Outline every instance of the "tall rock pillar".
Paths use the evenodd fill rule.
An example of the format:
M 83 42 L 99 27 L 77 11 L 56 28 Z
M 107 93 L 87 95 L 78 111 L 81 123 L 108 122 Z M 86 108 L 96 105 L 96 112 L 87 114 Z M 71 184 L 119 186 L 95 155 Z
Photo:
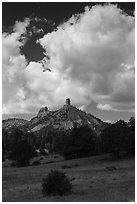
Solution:
M 70 105 L 70 98 L 67 98 L 66 100 L 66 104 L 67 106 Z

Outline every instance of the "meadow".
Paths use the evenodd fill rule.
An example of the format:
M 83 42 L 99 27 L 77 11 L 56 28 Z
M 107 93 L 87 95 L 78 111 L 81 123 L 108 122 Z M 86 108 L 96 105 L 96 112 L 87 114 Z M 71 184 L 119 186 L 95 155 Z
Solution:
M 85 158 L 69 160 L 65 160 L 58 155 L 52 154 L 52 155 L 34 158 L 31 162 L 33 163 L 34 161 L 38 160 L 42 163 L 39 165 L 18 168 L 14 167 L 10 167 L 10 161 L 3 162 L 2 177 L 2 201 L 5 202 L 128 202 L 135 201 L 135 163 L 134 158 L 127 158 L 115 160 L 108 155 L 94 156 Z M 48 196 L 44 197 L 42 194 L 41 189 L 42 178 L 45 178 L 48 173 L 51 169 L 64 171 L 70 179 L 73 185 L 73 189 L 71 195 L 59 196 Z

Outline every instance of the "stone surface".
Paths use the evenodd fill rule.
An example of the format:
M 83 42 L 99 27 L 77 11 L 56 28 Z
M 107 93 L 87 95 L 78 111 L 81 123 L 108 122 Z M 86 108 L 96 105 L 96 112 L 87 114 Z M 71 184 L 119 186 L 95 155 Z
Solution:
M 66 100 L 66 104 L 62 107 L 59 109 L 55 111 L 49 111 L 47 107 L 44 107 L 40 109 L 36 117 L 33 118 L 29 121 L 24 124 L 24 129 L 26 129 L 29 131 L 38 131 L 43 128 L 49 127 L 49 126 L 55 129 L 64 129 L 66 130 L 71 129 L 75 127 L 85 126 L 86 125 L 88 126 L 98 134 L 100 134 L 102 128 L 107 124 L 90 114 L 88 114 L 72 105 L 71 106 L 70 100 L 68 97 Z
M 70 98 L 67 98 L 66 101 L 66 105 L 70 105 Z
M 40 117 L 45 116 L 48 112 L 48 108 L 46 107 L 44 107 L 40 109 L 38 113 L 38 117 Z

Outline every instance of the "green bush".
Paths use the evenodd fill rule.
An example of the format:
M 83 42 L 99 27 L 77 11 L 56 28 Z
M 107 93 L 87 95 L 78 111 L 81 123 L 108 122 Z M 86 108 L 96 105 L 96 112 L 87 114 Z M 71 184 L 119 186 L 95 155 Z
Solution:
M 63 172 L 56 170 L 51 170 L 47 176 L 46 178 L 43 178 L 42 183 L 42 192 L 44 196 L 49 196 L 54 195 L 52 196 L 58 195 L 63 196 L 61 195 L 69 194 L 71 192 L 72 186 L 71 182 L 70 181 L 67 176 Z

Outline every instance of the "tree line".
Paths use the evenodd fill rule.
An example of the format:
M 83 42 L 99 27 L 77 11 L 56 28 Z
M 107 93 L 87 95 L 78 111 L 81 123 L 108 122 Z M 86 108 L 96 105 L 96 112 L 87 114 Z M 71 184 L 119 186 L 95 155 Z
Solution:
M 122 153 L 127 154 L 133 156 L 135 153 L 135 121 L 132 117 L 130 121 L 131 122 L 127 123 L 121 120 L 113 124 L 110 124 L 102 131 L 100 136 L 97 136 L 94 130 L 93 130 L 87 126 L 82 126 L 78 128 L 75 127 L 71 130 L 56 130 L 51 127 L 41 129 L 38 133 L 23 131 L 17 128 L 10 129 L 10 132 L 4 129 L 2 131 L 2 143 L 3 161 L 6 154 L 9 159 L 15 160 L 18 164 L 18 166 L 23 166 L 28 165 L 31 157 L 36 156 L 36 149 L 48 148 L 49 152 L 56 152 L 62 155 L 65 159 L 69 159 L 85 157 L 100 154 L 109 153 L 116 157 L 120 157 Z

